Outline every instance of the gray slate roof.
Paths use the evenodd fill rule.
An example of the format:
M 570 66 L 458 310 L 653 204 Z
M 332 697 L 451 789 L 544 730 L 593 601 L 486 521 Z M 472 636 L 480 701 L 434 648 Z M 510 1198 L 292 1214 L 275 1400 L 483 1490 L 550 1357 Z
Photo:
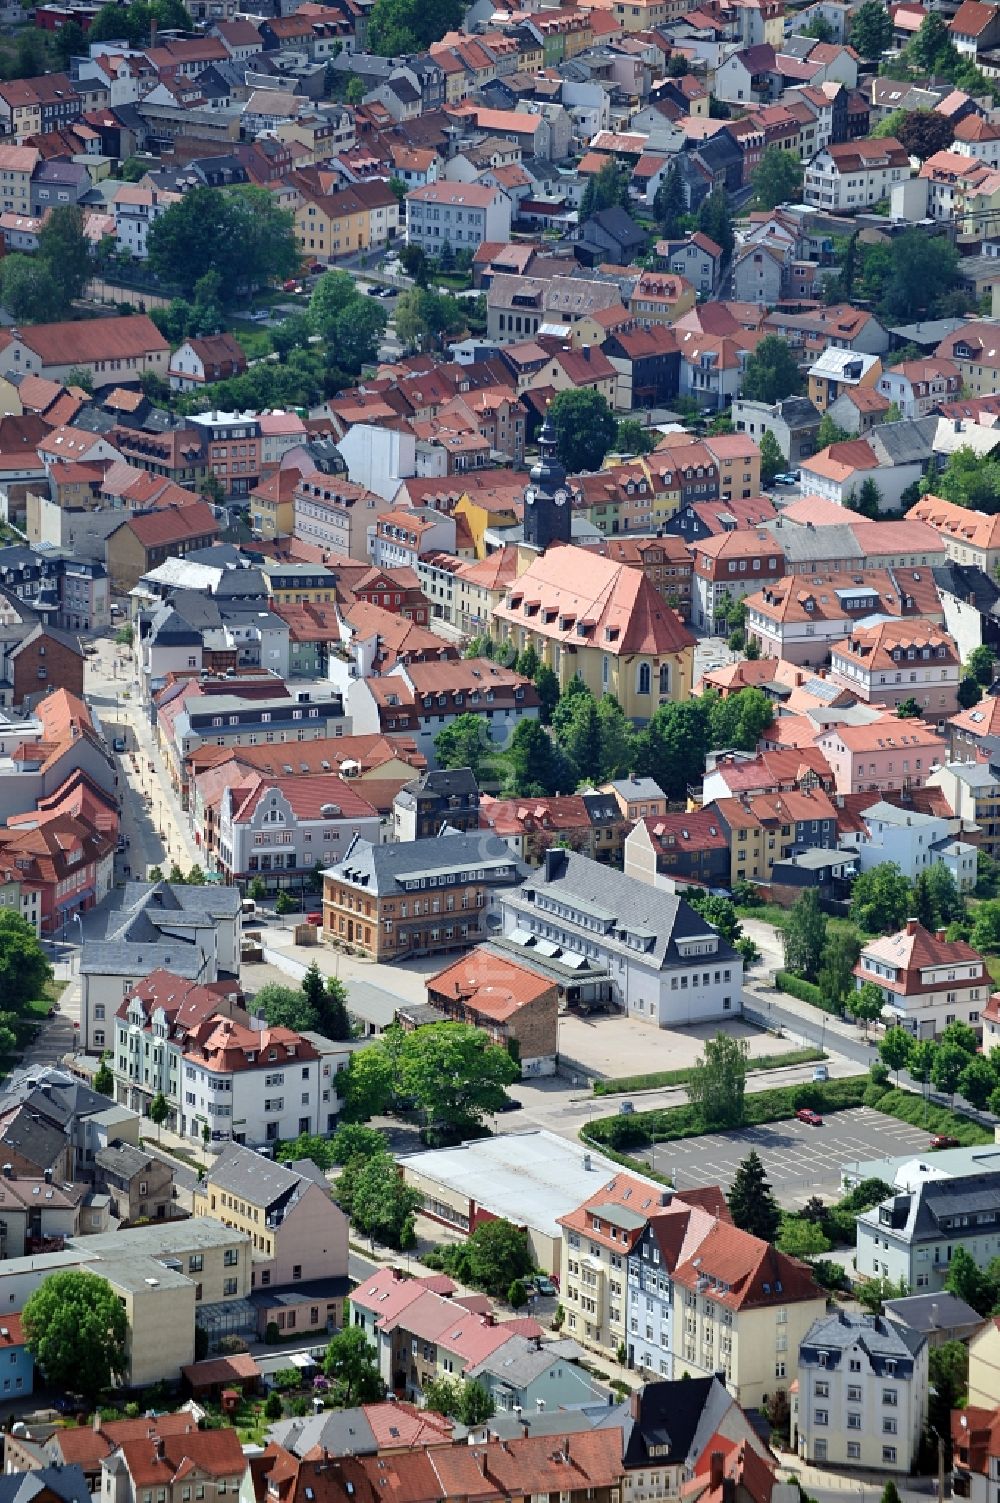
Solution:
M 360 887 L 380 897 L 405 891 L 404 881 L 424 874 L 447 874 L 473 870 L 484 870 L 486 884 L 513 884 L 526 874 L 527 868 L 517 860 L 503 840 L 488 831 L 453 832 L 446 825 L 440 835 L 406 843 L 375 845 L 358 837 L 353 839 L 342 861 L 324 874 Z M 509 875 L 500 874 L 509 867 Z
M 253 1205 L 264 1207 L 269 1215 L 289 1211 L 311 1184 L 318 1184 L 328 1188 L 321 1170 L 310 1160 L 303 1160 L 294 1166 L 268 1160 L 247 1147 L 234 1145 L 222 1152 L 206 1176 L 208 1184 L 244 1199 Z
M 14 1472 L 0 1476 L 0 1503 L 30 1503 L 41 1494 L 50 1493 L 65 1503 L 91 1503 L 91 1492 L 82 1468 L 78 1464 L 46 1466 L 26 1473 Z
M 859 1346 L 867 1355 L 874 1371 L 881 1375 L 887 1374 L 887 1362 L 894 1361 L 896 1375 L 903 1378 L 912 1375 L 914 1358 L 926 1344 L 926 1337 L 908 1327 L 897 1327 L 882 1316 L 853 1314 L 839 1310 L 814 1322 L 800 1344 L 799 1364 L 819 1365 L 819 1353 L 826 1353 L 825 1367 L 836 1370 L 848 1350 Z

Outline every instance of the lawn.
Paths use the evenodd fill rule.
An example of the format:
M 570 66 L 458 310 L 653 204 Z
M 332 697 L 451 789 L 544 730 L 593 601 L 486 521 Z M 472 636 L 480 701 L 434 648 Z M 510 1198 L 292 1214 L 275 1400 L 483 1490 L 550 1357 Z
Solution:
M 683 1085 L 689 1082 L 697 1072 L 697 1066 L 680 1069 L 594 1081 L 593 1091 L 596 1096 Z M 828 1056 L 818 1048 L 805 1047 L 782 1054 L 764 1055 L 748 1060 L 747 1073 L 767 1071 L 807 1063 L 822 1061 Z
M 983 958 L 994 986 L 1000 987 L 1000 955 L 986 953 Z
M 230 330 L 238 341 L 248 361 L 262 359 L 271 353 L 271 342 L 267 330 L 258 325 L 246 320 L 235 319 L 230 322 Z
M 791 911 L 774 904 L 762 904 L 757 906 L 737 905 L 736 912 L 741 919 L 756 920 L 771 924 L 782 933 L 787 927 Z M 847 932 L 855 935 L 863 942 L 873 937 L 848 919 L 827 915 L 827 933 Z

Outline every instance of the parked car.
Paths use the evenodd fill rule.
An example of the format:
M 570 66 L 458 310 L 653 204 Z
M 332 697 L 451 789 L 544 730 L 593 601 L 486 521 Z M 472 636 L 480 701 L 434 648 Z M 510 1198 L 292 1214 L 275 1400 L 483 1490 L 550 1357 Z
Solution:
M 306 922 L 317 927 L 322 927 L 323 923 L 323 916 L 321 912 L 313 912 L 305 915 Z
M 778 485 L 786 485 L 790 486 L 799 484 L 800 478 L 800 474 L 798 471 L 777 473 L 774 478 L 774 483 Z
M 633 1115 L 635 1110 L 632 1100 L 625 1100 L 619 1103 L 618 1112 L 619 1115 Z
M 113 740 L 113 748 L 116 753 L 124 753 L 127 749 L 127 744 L 125 738 L 121 737 L 115 737 Z
M 952 1136 L 942 1134 L 933 1136 L 930 1145 L 931 1150 L 941 1150 L 961 1147 L 961 1145 L 958 1139 Z
M 508 1112 L 522 1109 L 522 1102 L 514 1098 L 507 1096 L 498 1109 L 499 1112 Z
M 555 1283 L 548 1276 L 542 1275 L 535 1275 L 530 1282 L 536 1292 L 540 1295 L 547 1297 L 552 1297 L 558 1295 L 558 1289 Z
M 826 1064 L 818 1064 L 813 1068 L 812 1078 L 814 1082 L 825 1082 L 829 1080 L 829 1070 Z
M 818 1126 L 822 1125 L 823 1120 L 821 1115 L 811 1108 L 804 1107 L 797 1110 L 795 1114 L 797 1119 L 811 1126 Z

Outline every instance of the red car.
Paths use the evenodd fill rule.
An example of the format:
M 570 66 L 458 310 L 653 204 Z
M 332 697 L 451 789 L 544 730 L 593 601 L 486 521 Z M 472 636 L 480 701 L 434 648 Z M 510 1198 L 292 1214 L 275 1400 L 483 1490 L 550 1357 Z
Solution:
M 322 927 L 323 921 L 323 916 L 321 912 L 307 913 L 305 917 L 307 923 L 318 927 Z
M 811 1126 L 818 1126 L 822 1125 L 823 1120 L 821 1115 L 812 1109 L 804 1107 L 797 1110 L 795 1114 L 797 1119 Z
M 961 1146 L 959 1140 L 952 1136 L 944 1135 L 937 1135 L 932 1138 L 930 1145 L 930 1149 L 947 1149 L 956 1148 Z

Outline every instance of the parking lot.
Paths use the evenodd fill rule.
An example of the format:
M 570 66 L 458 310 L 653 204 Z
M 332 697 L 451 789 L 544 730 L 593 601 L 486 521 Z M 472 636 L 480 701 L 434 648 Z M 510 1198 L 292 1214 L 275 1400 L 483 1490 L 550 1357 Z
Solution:
M 655 1145 L 653 1149 L 637 1154 L 661 1173 L 670 1175 L 679 1189 L 715 1183 L 728 1191 L 739 1165 L 752 1148 L 757 1151 L 780 1205 L 790 1208 L 801 1207 L 813 1194 L 828 1200 L 839 1198 L 841 1168 L 860 1161 L 927 1150 L 931 1134 L 866 1107 L 838 1112 L 825 1118 L 820 1128 L 795 1120 Z

